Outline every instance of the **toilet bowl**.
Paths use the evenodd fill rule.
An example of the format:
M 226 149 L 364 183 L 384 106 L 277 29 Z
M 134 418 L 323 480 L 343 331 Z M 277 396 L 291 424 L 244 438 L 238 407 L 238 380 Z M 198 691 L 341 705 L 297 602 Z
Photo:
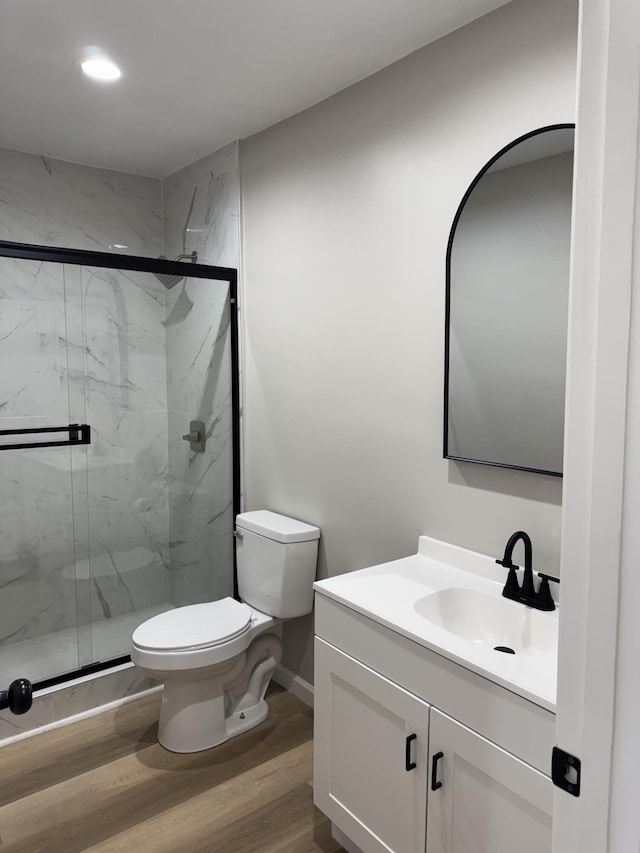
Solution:
M 180 607 L 147 620 L 133 632 L 131 660 L 146 674 L 164 683 L 158 733 L 159 742 L 169 750 L 181 753 L 200 751 L 215 746 L 260 723 L 269 715 L 264 695 L 282 653 L 281 620 L 311 612 L 319 533 L 319 528 L 267 511 L 240 514 L 236 520 L 236 552 L 240 601 L 228 597 L 218 601 Z

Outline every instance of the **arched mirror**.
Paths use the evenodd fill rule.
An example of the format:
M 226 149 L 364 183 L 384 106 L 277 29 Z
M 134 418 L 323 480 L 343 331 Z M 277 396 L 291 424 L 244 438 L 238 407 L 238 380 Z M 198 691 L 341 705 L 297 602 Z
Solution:
M 473 180 L 456 213 L 449 240 L 446 267 L 445 392 L 444 457 L 561 476 L 562 468 L 574 132 L 573 123 L 540 128 L 513 141 L 494 156 Z

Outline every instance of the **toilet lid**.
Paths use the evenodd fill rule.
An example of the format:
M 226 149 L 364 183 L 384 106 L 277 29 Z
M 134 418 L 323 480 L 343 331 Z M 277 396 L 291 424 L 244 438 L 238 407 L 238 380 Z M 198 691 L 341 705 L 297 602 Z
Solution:
M 217 645 L 241 635 L 248 629 L 251 619 L 251 610 L 246 605 L 228 597 L 218 601 L 180 607 L 158 615 L 141 624 L 133 633 L 132 641 L 139 648 L 162 651 L 198 649 Z

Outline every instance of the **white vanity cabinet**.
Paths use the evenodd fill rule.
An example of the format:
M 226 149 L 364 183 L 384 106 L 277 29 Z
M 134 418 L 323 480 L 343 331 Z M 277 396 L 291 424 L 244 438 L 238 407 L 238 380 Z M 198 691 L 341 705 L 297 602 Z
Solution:
M 316 749 L 314 763 L 314 797 L 316 804 L 363 851 L 414 853 L 425 850 L 429 705 L 321 640 L 315 639 L 316 679 L 314 689 L 314 720 Z
M 548 773 L 554 734 L 554 714 L 331 599 L 318 594 L 316 598 L 314 799 L 317 806 L 364 853 L 550 853 L 553 788 Z
M 432 709 L 430 719 L 430 768 L 434 769 L 429 781 L 426 853 L 543 853 L 551 850 L 552 784 L 549 778 L 512 755 L 439 711 Z

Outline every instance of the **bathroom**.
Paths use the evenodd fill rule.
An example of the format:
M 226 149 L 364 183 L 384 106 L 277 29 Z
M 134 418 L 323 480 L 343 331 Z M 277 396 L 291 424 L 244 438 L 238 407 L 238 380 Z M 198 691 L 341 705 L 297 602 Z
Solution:
M 131 137 L 128 151 L 117 125 L 117 87 L 90 90 L 78 72 L 68 78 L 74 89 L 59 105 L 62 124 L 74 116 L 74 96 L 105 97 L 103 137 L 92 161 L 73 148 L 56 148 L 60 127 L 50 124 L 51 146 L 10 140 L 25 116 L 5 112 L 0 146 L 1 240 L 154 258 L 198 251 L 199 262 L 239 270 L 240 406 L 233 415 L 229 280 L 212 279 L 196 289 L 166 288 L 149 271 L 137 292 L 161 297 L 130 305 L 131 282 L 117 279 L 121 292 L 93 269 L 70 265 L 52 286 L 68 328 L 103 343 L 110 324 L 154 321 L 142 350 L 104 342 L 112 397 L 100 399 L 100 376 L 93 373 L 96 407 L 110 403 L 114 437 L 102 434 L 90 412 L 50 423 L 86 423 L 93 426 L 94 480 L 86 490 L 87 469 L 56 469 L 55 449 L 37 451 L 45 461 L 15 450 L 14 492 L 3 495 L 2 564 L 34 561 L 34 540 L 46 554 L 51 537 L 64 526 L 67 553 L 57 556 L 53 587 L 44 563 L 22 581 L 3 571 L 2 638 L 29 624 L 23 642 L 61 630 L 72 632 L 73 665 L 29 673 L 30 659 L 7 664 L 11 642 L 3 641 L 3 682 L 22 675 L 37 683 L 96 662 L 127 657 L 133 625 L 126 625 L 113 641 L 99 629 L 131 614 L 233 595 L 233 520 L 238 511 L 266 508 L 319 526 L 318 578 L 325 578 L 408 556 L 422 534 L 497 558 L 513 530 L 525 529 L 533 540 L 535 568 L 562 577 L 562 594 L 617 629 L 617 619 L 602 614 L 619 592 L 612 572 L 599 589 L 597 565 L 621 545 L 594 525 L 621 496 L 614 482 L 600 482 L 600 506 L 584 508 L 580 500 L 604 474 L 581 459 L 610 459 L 611 443 L 599 444 L 576 424 L 563 479 L 450 461 L 441 458 L 446 245 L 456 208 L 477 171 L 505 144 L 539 126 L 576 121 L 578 4 L 569 0 L 507 3 L 465 4 L 444 31 L 372 66 L 353 79 L 274 117 L 261 117 L 263 89 L 253 99 L 257 120 L 218 145 L 213 135 L 165 168 L 155 148 Z M 568 836 L 577 810 L 594 822 L 605 790 L 621 790 L 610 808 L 624 814 L 625 785 L 594 777 L 602 754 L 611 754 L 613 687 L 602 692 L 600 715 L 583 722 L 603 735 L 591 759 L 570 721 L 588 679 L 581 685 L 566 683 L 566 716 L 558 715 L 558 743 L 582 757 L 587 777 L 580 799 L 556 793 L 554 846 Z M 9 738 L 154 687 L 125 662 L 71 687 L 44 687 L 25 716 L 2 715 L 2 738 Z M 302 700 L 313 701 L 313 619 L 310 615 L 284 624 L 282 660 L 275 679 Z M 225 446 L 216 471 L 178 469 L 191 419 L 203 419 L 207 429 L 219 414 L 214 440 Z M 177 147 L 185 105 L 157 94 L 157 122 L 168 122 Z M 210 343 L 223 334 L 215 385 L 205 386 L 212 352 L 198 352 L 204 337 Z M 183 378 L 210 405 L 206 413 L 188 399 L 170 401 L 172 375 L 179 395 Z M 189 32 L 184 31 L 183 55 L 164 50 L 156 60 L 175 68 L 189 59 Z M 594 633 L 584 645 L 600 649 L 592 664 L 609 674 L 614 668 Z M 137 467 L 120 476 L 118 460 L 99 466 L 114 444 L 120 459 L 135 458 Z M 140 375 L 166 394 L 137 402 Z M 50 311 L 36 321 L 38 341 L 55 334 Z M 66 502 L 51 524 L 52 495 L 64 490 Z M 1 12 L 6 33 L 20 4 L 12 3 Z M 243 437 L 239 461 L 230 453 L 234 427 Z M 570 573 L 576 563 L 589 566 L 590 585 Z M 135 363 L 129 389 L 113 379 Z M 614 424 L 604 424 L 602 442 L 619 441 Z M 208 308 L 187 314 L 182 294 Z M 46 18 L 54 46 L 64 25 Z M 46 374 L 33 389 L 36 401 L 51 385 Z M 85 34 L 75 51 L 106 36 Z M 115 32 L 128 29 L 114 14 L 108 24 Z M 10 743 L 5 749 L 31 748 L 29 738 Z M 602 69 L 604 47 L 589 67 Z M 208 317 L 204 329 L 184 327 Z M 633 85 L 618 87 L 632 101 Z M 20 355 L 9 347 L 2 360 Z M 78 52 L 59 60 L 71 65 Z

